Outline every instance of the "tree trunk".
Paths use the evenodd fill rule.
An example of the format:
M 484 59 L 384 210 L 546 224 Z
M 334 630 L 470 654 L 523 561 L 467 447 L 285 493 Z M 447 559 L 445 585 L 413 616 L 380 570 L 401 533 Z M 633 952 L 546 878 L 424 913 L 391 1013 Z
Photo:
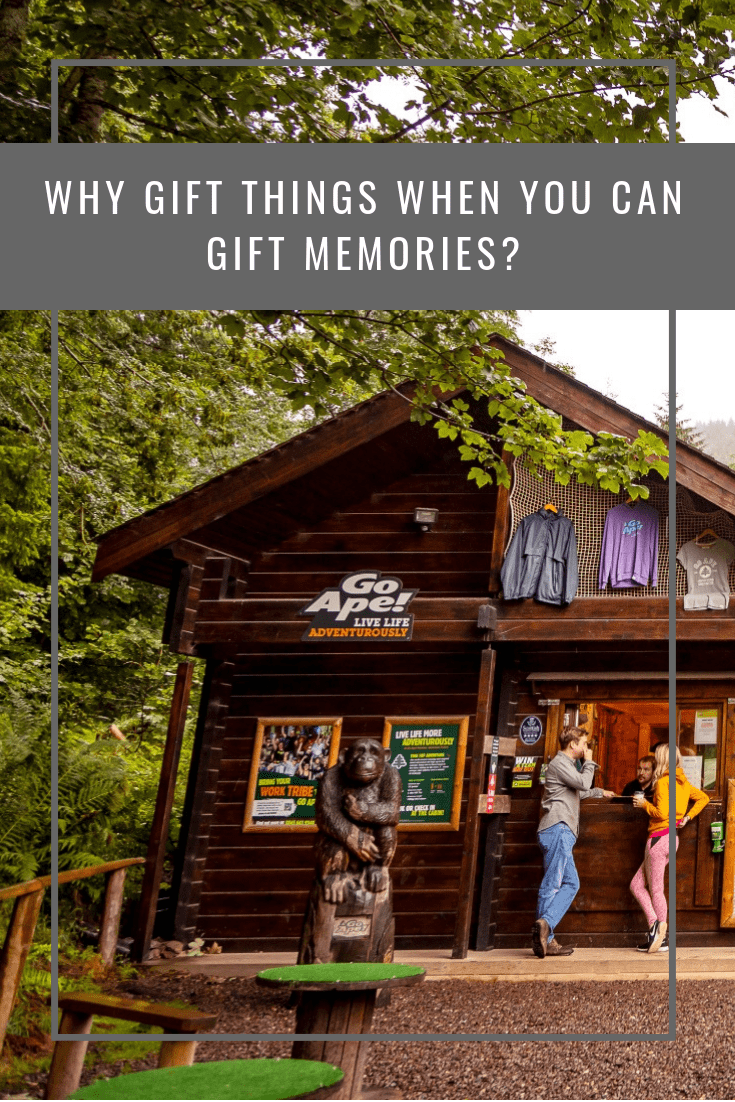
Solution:
M 76 142 L 90 143 L 99 141 L 100 128 L 105 109 L 100 102 L 106 99 L 108 91 L 114 80 L 114 70 L 107 67 L 96 67 L 92 66 L 83 68 L 76 96 L 71 102 L 67 122 L 60 130 L 60 140 L 65 143 Z
M 19 56 L 23 48 L 29 13 L 30 0 L 0 0 L 0 60 L 11 61 Z

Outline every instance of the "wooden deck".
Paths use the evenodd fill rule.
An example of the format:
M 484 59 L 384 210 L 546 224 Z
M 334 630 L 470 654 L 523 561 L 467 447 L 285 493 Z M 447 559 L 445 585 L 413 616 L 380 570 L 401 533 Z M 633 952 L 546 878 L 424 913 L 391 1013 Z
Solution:
M 488 982 L 566 982 L 575 981 L 668 980 L 669 953 L 661 953 L 650 956 L 627 949 L 577 949 L 571 957 L 538 960 L 529 949 L 506 949 L 484 953 L 470 952 L 465 960 L 452 959 L 448 950 L 400 951 L 396 953 L 396 962 L 421 965 L 427 968 L 427 980 L 460 979 Z M 225 954 L 151 962 L 141 966 L 166 970 L 182 970 L 192 974 L 225 977 L 251 977 L 265 968 L 295 963 L 293 953 L 264 953 Z M 677 980 L 735 980 L 735 948 L 684 948 L 677 951 Z

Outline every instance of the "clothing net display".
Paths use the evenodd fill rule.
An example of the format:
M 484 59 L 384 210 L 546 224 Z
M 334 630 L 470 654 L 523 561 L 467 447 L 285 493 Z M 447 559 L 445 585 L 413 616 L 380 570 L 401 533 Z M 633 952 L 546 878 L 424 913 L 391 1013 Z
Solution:
M 557 484 L 550 473 L 544 471 L 540 478 L 527 469 L 520 460 L 514 465 L 512 490 L 510 496 L 511 522 L 508 545 L 523 518 L 553 503 L 573 522 L 577 539 L 579 578 L 577 597 L 631 598 L 652 596 L 667 597 L 669 578 L 668 545 L 668 484 L 653 474 L 640 481 L 649 488 L 650 494 L 646 502 L 659 512 L 658 582 L 656 586 L 634 586 L 629 588 L 600 590 L 598 586 L 600 556 L 606 515 L 610 509 L 627 501 L 628 495 L 624 492 L 617 494 L 582 485 L 573 478 L 567 487 Z M 677 528 L 677 551 L 709 526 L 722 537 L 735 543 L 735 518 L 721 510 L 713 510 L 710 503 L 680 486 L 677 490 L 676 524 Z M 676 593 L 683 598 L 687 588 L 685 570 L 677 563 Z M 735 562 L 730 567 L 730 589 L 735 594 Z

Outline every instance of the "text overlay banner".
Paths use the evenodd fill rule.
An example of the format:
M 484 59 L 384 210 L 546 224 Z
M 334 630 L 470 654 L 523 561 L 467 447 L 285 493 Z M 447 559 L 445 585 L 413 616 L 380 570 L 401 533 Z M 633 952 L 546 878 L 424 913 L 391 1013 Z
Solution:
M 735 235 L 732 216 L 732 148 L 725 145 L 474 145 L 150 145 L 6 146 L 0 191 L 5 217 L 5 245 L 0 302 L 4 308 L 272 308 L 286 306 L 344 308 L 731 308 L 735 300 L 730 273 Z

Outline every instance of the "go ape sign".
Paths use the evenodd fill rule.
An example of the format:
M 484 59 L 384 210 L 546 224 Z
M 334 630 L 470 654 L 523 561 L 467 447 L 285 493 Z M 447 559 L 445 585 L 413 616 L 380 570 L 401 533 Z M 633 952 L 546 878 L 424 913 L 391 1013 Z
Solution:
M 314 617 L 302 638 L 303 641 L 317 641 L 374 639 L 407 641 L 411 639 L 414 617 L 406 612 L 407 607 L 417 593 L 417 589 L 404 589 L 399 578 L 383 575 L 380 571 L 364 570 L 351 573 L 343 578 L 338 587 L 324 589 L 314 600 L 299 610 L 298 615 Z

